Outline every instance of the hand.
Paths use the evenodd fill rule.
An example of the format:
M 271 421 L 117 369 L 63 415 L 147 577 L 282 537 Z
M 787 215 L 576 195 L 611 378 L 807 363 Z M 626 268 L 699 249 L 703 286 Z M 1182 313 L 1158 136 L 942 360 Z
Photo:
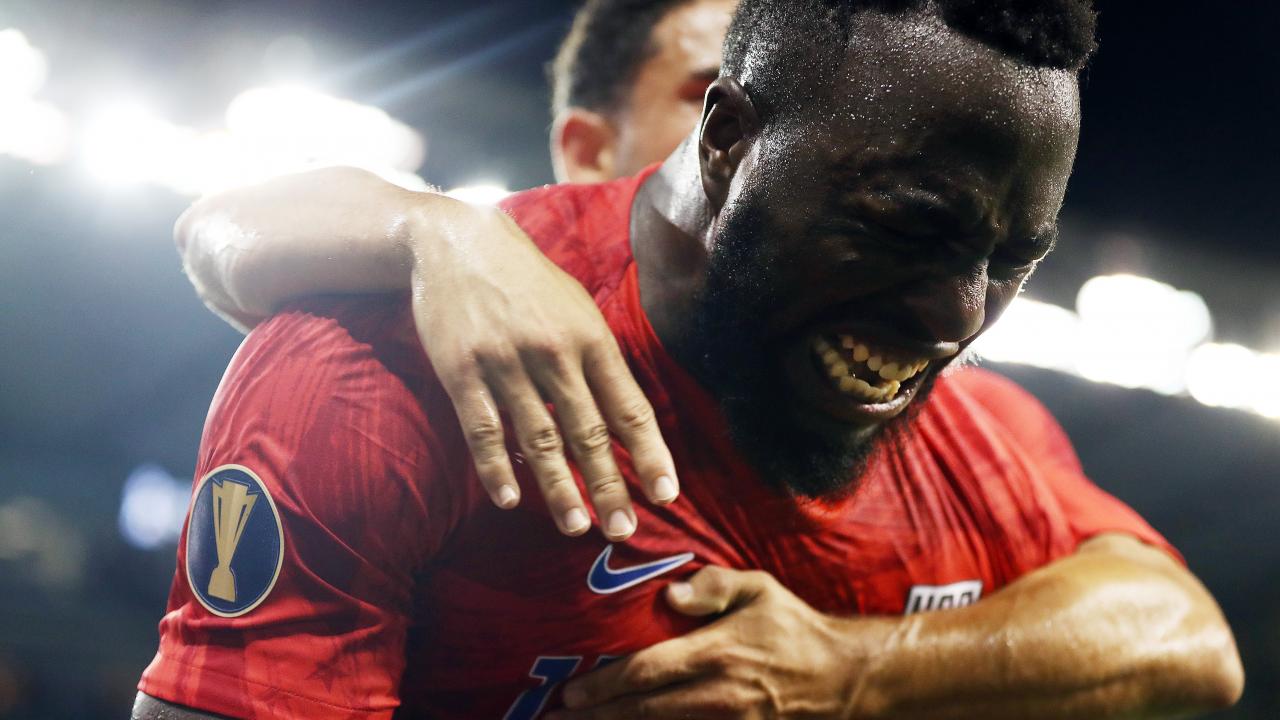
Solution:
M 583 720 L 595 718 L 845 718 L 868 717 L 866 709 L 873 700 L 867 690 L 872 659 L 890 643 L 898 623 L 890 618 L 837 619 L 815 611 L 765 572 L 706 567 L 686 582 L 671 583 L 666 599 L 678 612 L 693 616 L 725 615 L 708 625 L 685 636 L 660 643 L 567 683 L 563 696 L 566 709 L 549 714 L 547 720 Z
M 449 214 L 437 206 L 417 220 L 430 227 L 431 241 L 414 242 L 413 309 L 418 331 L 436 372 L 452 400 L 480 478 L 494 503 L 504 508 L 515 507 L 520 498 L 505 444 L 500 409 L 510 414 L 518 444 L 561 531 L 571 536 L 586 532 L 591 523 L 565 458 L 565 444 L 574 456 L 607 538 L 623 541 L 636 530 L 635 512 L 613 455 L 611 433 L 627 448 L 650 501 L 669 504 L 679 493 L 673 461 L 658 428 L 653 409 L 631 375 L 614 338 L 591 297 L 578 282 L 548 260 L 511 219 L 498 210 L 451 203 Z M 553 402 L 555 418 L 546 407 Z

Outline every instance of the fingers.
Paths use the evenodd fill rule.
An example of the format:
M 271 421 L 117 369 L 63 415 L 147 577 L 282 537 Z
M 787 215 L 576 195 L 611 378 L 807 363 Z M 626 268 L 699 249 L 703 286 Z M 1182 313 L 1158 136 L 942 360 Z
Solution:
M 584 533 L 591 525 L 590 517 L 584 506 L 576 483 L 566 461 L 562 437 L 540 394 L 519 363 L 511 362 L 487 374 L 511 418 L 518 443 L 538 483 L 546 503 L 560 530 L 567 535 L 575 536 Z
M 670 583 L 667 590 L 668 601 L 676 611 L 689 616 L 703 616 L 720 614 L 746 603 L 762 594 L 774 580 L 767 573 L 755 571 L 739 571 L 709 565 L 698 571 L 686 581 Z
M 502 509 L 514 508 L 520 501 L 520 487 L 515 480 L 504 439 L 503 427 L 497 407 L 489 390 L 478 375 L 468 375 L 445 382 L 445 387 L 454 405 L 464 437 L 476 468 L 479 479 L 492 501 Z
M 636 529 L 636 520 L 624 479 L 618 468 L 614 457 L 611 435 L 586 384 L 577 368 L 570 368 L 555 379 L 548 378 L 541 383 L 551 397 L 565 440 L 576 461 L 605 534 L 612 542 L 628 539 Z
M 710 664 L 702 650 L 707 647 L 708 633 L 696 633 L 665 641 L 618 660 L 571 681 L 565 686 L 563 697 L 566 708 L 579 708 L 598 705 L 629 694 L 648 692 L 691 679 L 710 669 Z
M 635 381 L 611 335 L 601 341 L 598 349 L 588 354 L 585 360 L 586 379 L 610 428 L 630 453 L 636 472 L 650 500 L 658 505 L 673 502 L 679 493 L 678 482 L 671 454 L 662 436 L 652 407 Z

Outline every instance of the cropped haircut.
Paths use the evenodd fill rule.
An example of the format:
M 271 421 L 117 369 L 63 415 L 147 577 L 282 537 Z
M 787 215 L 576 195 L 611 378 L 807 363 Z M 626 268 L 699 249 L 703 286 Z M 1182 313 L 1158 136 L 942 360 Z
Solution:
M 974 39 L 1028 65 L 1079 72 L 1096 49 L 1096 15 L 1089 0 L 742 0 L 727 34 L 721 74 L 741 78 L 749 71 L 752 79 L 749 90 L 763 112 L 799 106 L 805 97 L 805 81 L 840 64 L 849 48 L 855 15 L 866 10 L 892 14 L 922 13 L 938 16 L 950 29 Z
M 669 12 L 694 0 L 588 0 L 575 16 L 572 27 L 549 68 L 552 85 L 552 111 L 555 115 L 570 107 L 578 107 L 610 116 L 622 109 L 628 92 L 641 66 L 658 51 L 652 40 L 653 30 Z

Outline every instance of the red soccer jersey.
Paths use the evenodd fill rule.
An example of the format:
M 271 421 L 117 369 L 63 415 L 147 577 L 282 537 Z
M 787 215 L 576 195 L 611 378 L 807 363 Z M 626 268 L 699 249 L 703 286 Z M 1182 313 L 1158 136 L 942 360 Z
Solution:
M 663 350 L 641 310 L 628 234 L 630 205 L 643 176 L 598 186 L 553 186 L 509 198 L 505 207 L 551 258 L 580 280 L 596 299 L 658 416 L 682 479 L 682 496 L 667 508 L 645 504 L 623 449 L 616 449 L 636 503 L 639 531 L 629 542 L 612 546 L 597 533 L 574 539 L 559 535 L 524 464 L 516 467 L 526 501 L 515 511 L 496 510 L 481 491 L 449 402 L 419 346 L 404 298 L 327 298 L 301 303 L 254 330 L 237 353 L 214 399 L 202 442 L 196 486 L 157 655 L 140 680 L 140 690 L 171 702 L 231 716 L 331 718 L 532 718 L 558 703 L 556 688 L 565 678 L 692 629 L 695 622 L 673 612 L 659 593 L 666 583 L 707 565 L 766 570 L 813 607 L 834 614 L 900 614 L 967 604 L 1072 551 L 1086 537 L 1114 530 L 1169 548 L 1141 517 L 1087 481 L 1061 429 L 1038 403 L 1011 383 L 987 372 L 968 369 L 940 379 L 910 431 L 875 455 L 857 493 L 838 501 L 800 501 L 771 492 L 730 443 L 716 404 Z

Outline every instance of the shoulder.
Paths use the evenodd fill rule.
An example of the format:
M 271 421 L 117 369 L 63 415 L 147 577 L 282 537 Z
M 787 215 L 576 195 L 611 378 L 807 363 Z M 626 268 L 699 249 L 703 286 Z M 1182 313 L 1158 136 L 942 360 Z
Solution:
M 630 256 L 629 227 L 631 207 L 636 191 L 648 173 L 600 184 L 564 184 L 543 186 L 509 196 L 500 205 L 533 240 L 547 257 L 583 284 L 593 296 L 616 285 Z
M 268 374 L 289 385 L 310 383 L 318 386 L 346 382 L 354 371 L 361 370 L 379 385 L 396 382 L 420 388 L 431 380 L 430 366 L 415 336 L 407 298 L 403 295 L 315 296 L 291 303 L 251 332 L 233 358 L 227 372 L 228 377 Z
M 464 483 L 446 482 L 462 459 L 455 415 L 417 339 L 406 299 L 392 296 L 316 297 L 292 304 L 251 332 L 232 360 L 216 394 L 206 422 L 199 463 L 205 471 L 228 463 L 247 465 L 317 512 L 316 518 L 339 528 L 409 508 L 417 512 L 400 514 L 432 520 L 429 546 L 434 546 L 471 499 Z M 355 505 L 342 501 L 340 495 L 364 499 Z
M 160 631 L 160 649 L 138 686 L 145 694 L 172 703 L 232 717 L 389 718 L 396 706 L 420 572 L 428 566 L 455 528 L 481 503 L 482 491 L 454 470 L 462 460 L 454 417 L 416 341 L 404 300 L 387 297 L 313 298 L 293 305 L 252 331 L 233 359 L 211 406 L 202 440 L 192 501 L 179 545 L 177 571 Z
M 1050 459 L 1078 470 L 1079 462 L 1062 427 L 1044 405 L 1029 392 L 1008 378 L 992 371 L 976 367 L 966 367 L 952 373 L 938 383 L 943 405 L 961 406 L 967 411 L 960 416 L 961 421 L 989 431 L 998 431 L 1013 440 L 1024 449 L 1041 455 L 1042 460 Z

